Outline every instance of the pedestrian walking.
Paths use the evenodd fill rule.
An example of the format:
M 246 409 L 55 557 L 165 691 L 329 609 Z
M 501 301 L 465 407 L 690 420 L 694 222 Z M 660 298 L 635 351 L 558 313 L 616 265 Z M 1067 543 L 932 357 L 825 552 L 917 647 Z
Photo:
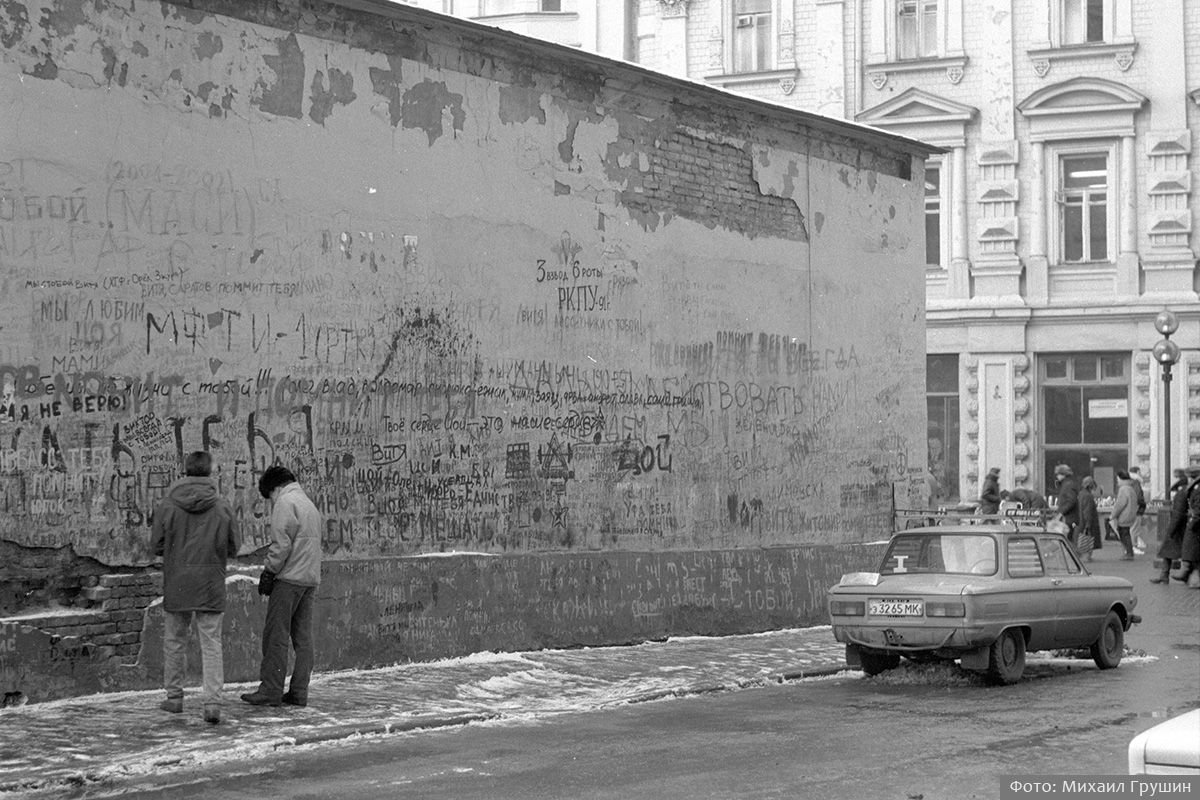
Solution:
M 164 657 L 163 681 L 166 697 L 160 707 L 170 713 L 181 713 L 183 708 L 186 647 L 193 622 L 198 634 L 202 663 L 202 696 L 203 718 L 212 725 L 220 722 L 224 676 L 222 638 L 227 559 L 236 555 L 241 543 L 239 529 L 231 505 L 219 496 L 216 483 L 211 476 L 212 460 L 208 451 L 193 451 L 186 456 L 184 462 L 185 477 L 174 482 L 152 514 L 152 549 L 163 563 Z
M 258 489 L 263 498 L 271 500 L 270 542 L 258 588 L 260 594 L 269 597 L 263 634 L 259 689 L 254 692 L 241 695 L 242 700 L 252 705 L 278 706 L 282 704 L 306 706 L 314 658 L 312 627 L 313 608 L 321 570 L 321 515 L 288 468 L 276 465 L 268 468 L 259 479 Z M 284 693 L 284 683 L 288 672 L 289 644 L 295 655 L 288 692 Z
M 1079 527 L 1076 538 L 1076 545 L 1078 556 L 1089 562 L 1093 560 L 1093 551 L 1100 536 L 1100 524 L 1096 501 L 1096 495 L 1098 487 L 1093 477 L 1087 476 L 1081 482 L 1081 487 L 1078 495 L 1079 513 Z
M 1145 514 L 1147 506 L 1140 468 L 1136 466 L 1130 466 L 1128 470 L 1137 499 L 1137 513 L 1135 521 L 1131 529 L 1131 536 L 1133 540 L 1135 549 L 1143 551 L 1148 547 L 1144 538 L 1145 526 Z
M 1188 475 L 1190 479 L 1188 487 L 1184 491 L 1187 500 L 1188 518 L 1181 544 L 1180 569 L 1171 573 L 1171 578 L 1186 582 L 1191 588 L 1200 588 L 1200 467 L 1188 467 Z
M 1079 482 L 1074 476 L 1071 467 L 1065 464 L 1060 464 L 1055 467 L 1054 474 L 1057 490 L 1057 502 L 1055 511 L 1058 516 L 1068 527 L 1067 537 L 1074 544 L 1074 533 L 1079 524 L 1079 509 L 1078 504 Z
M 979 502 L 979 514 L 984 515 L 994 515 L 998 513 L 1001 500 L 999 483 L 1000 469 L 994 467 L 989 470 L 983 482 Z
M 938 479 L 931 469 L 927 468 L 925 475 L 925 481 L 928 493 L 927 508 L 935 511 L 940 509 L 945 499 L 945 493 Z
M 1137 498 L 1132 479 L 1127 471 L 1121 470 L 1117 472 L 1118 482 L 1118 489 L 1111 515 L 1112 524 L 1116 526 L 1119 539 L 1125 551 L 1121 560 L 1133 560 L 1135 556 L 1131 534 L 1131 529 L 1136 520 L 1137 514 Z
M 925 474 L 926 489 L 928 493 L 926 507 L 932 513 L 926 520 L 926 525 L 936 525 L 938 520 L 938 514 L 942 512 L 945 498 L 945 493 L 939 481 L 931 468 L 927 468 Z
M 1187 479 L 1190 475 L 1191 479 L 1200 478 L 1200 466 L 1189 467 L 1187 471 L 1175 470 L 1184 476 L 1184 484 L 1182 489 L 1171 492 L 1171 508 L 1169 521 L 1157 554 L 1160 564 L 1159 572 L 1149 580 L 1153 583 L 1168 584 L 1173 561 L 1180 558 L 1182 551 L 1182 542 L 1186 529 L 1189 515 L 1188 506 Z

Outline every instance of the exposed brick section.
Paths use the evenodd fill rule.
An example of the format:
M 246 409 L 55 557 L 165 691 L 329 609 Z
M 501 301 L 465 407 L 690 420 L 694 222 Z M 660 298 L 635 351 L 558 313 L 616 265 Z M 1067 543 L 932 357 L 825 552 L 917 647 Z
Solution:
M 101 586 L 97 587 L 86 587 L 81 590 L 80 594 L 88 600 L 97 602 L 106 600 L 112 595 L 112 589 Z
M 26 548 L 5 540 L 0 540 L 0 616 L 22 614 L 34 609 L 60 605 L 71 605 L 82 586 L 97 584 L 96 575 L 106 569 L 93 559 L 75 555 L 73 548 Z
M 130 659 L 136 657 L 140 648 L 146 606 L 162 595 L 162 576 L 160 572 L 89 575 L 79 581 L 82 585 L 74 599 L 68 602 L 94 610 L 72 614 L 52 613 L 22 617 L 22 622 L 52 635 L 54 641 L 71 650 L 83 648 L 100 658 Z
M 747 149 L 730 144 L 711 142 L 679 131 L 663 135 L 655 148 L 646 147 L 650 170 L 643 174 L 640 189 L 625 192 L 622 200 L 642 213 L 672 214 L 701 223 L 710 228 L 719 226 L 753 237 L 764 235 L 800 241 L 808 240 L 804 219 L 794 201 L 761 193 L 754 179 L 752 158 Z

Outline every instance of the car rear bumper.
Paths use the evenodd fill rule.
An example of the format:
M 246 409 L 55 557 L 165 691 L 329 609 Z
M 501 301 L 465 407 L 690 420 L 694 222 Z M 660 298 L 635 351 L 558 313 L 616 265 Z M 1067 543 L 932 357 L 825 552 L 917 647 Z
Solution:
M 989 626 L 888 626 L 840 625 L 834 624 L 833 630 L 836 640 L 840 642 L 878 650 L 885 650 L 899 653 L 944 651 L 965 652 L 991 644 L 998 637 L 998 632 Z

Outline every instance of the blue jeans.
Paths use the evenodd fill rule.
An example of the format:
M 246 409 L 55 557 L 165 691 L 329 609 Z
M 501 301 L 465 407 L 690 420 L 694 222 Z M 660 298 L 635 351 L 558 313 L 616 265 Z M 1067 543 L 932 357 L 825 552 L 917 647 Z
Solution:
M 222 612 L 170 612 L 164 610 L 164 686 L 168 699 L 182 699 L 186 659 L 186 648 L 193 619 L 198 634 L 202 659 L 202 701 L 205 706 L 218 705 L 222 703 L 223 669 L 222 632 L 223 618 Z
M 263 635 L 259 693 L 273 699 L 281 698 L 283 692 L 289 657 L 289 643 L 296 652 L 290 685 L 291 694 L 301 699 L 306 699 L 313 666 L 312 618 L 316 587 L 303 586 L 285 581 L 276 581 L 269 597 Z

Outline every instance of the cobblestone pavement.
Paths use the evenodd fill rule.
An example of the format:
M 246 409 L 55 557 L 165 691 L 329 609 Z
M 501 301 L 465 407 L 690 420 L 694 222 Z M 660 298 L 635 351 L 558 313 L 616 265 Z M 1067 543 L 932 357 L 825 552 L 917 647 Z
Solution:
M 198 687 L 187 690 L 183 715 L 159 711 L 162 691 L 102 694 L 0 710 L 0 799 L 86 793 L 88 788 L 118 790 L 123 781 L 172 770 L 190 770 L 263 756 L 281 748 L 354 737 L 460 725 L 478 721 L 543 716 L 759 685 L 840 672 L 844 653 L 827 626 L 730 637 L 687 637 L 632 646 L 510 653 L 483 653 L 461 658 L 372 670 L 321 673 L 313 677 L 308 708 L 253 708 L 240 702 L 238 694 L 255 689 L 255 684 L 227 685 L 222 724 L 214 726 L 202 721 Z M 1153 564 L 1149 553 L 1131 562 L 1119 561 L 1119 547 L 1104 547 L 1091 566 L 1094 573 L 1119 575 L 1133 581 L 1145 623 L 1129 633 L 1126 646 L 1158 658 L 1200 649 L 1200 592 L 1177 583 L 1167 587 L 1148 583 Z

